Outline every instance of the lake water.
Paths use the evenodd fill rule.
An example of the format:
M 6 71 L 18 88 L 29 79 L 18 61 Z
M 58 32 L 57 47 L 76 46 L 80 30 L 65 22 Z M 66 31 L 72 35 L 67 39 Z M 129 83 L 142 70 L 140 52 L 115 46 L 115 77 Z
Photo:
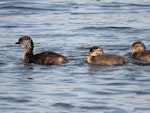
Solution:
M 129 54 L 131 51 L 130 47 L 132 43 L 139 40 L 144 42 L 150 50 L 150 0 L 103 0 L 99 1 L 93 0 L 34 0 L 1 0 L 0 3 L 0 78 L 0 112 L 3 113 L 150 113 L 150 65 L 133 60 Z M 34 41 L 35 45 L 34 53 L 39 53 L 43 51 L 53 51 L 64 55 L 71 59 L 69 63 L 62 65 L 45 66 L 33 64 L 24 64 L 22 60 L 25 50 L 19 46 L 15 44 L 22 35 L 30 35 Z M 87 64 L 86 61 L 87 55 L 89 48 L 96 45 L 101 46 L 106 53 L 124 55 L 128 60 L 128 64 L 117 66 L 96 66 Z

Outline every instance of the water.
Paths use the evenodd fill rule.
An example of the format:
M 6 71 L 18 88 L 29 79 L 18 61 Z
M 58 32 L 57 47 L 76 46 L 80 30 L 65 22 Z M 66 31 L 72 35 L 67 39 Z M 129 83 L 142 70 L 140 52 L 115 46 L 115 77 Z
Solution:
M 150 4 L 149 0 L 104 0 L 100 1 L 92 0 L 78 0 L 74 1 L 70 0 L 25 0 L 9 0 L 5 1 L 0 1 L 0 78 L 0 112 L 3 113 L 70 113 L 150 113 L 150 82 L 149 65 L 138 62 L 130 58 L 129 53 L 131 52 L 130 47 L 132 43 L 138 40 L 142 41 L 146 44 L 147 48 L 150 48 L 149 40 L 150 42 L 150 29 Z M 47 66 L 32 64 L 23 64 L 22 59 L 25 50 L 14 43 L 23 35 L 27 35 L 31 36 L 35 43 L 35 48 L 34 52 L 37 53 L 44 51 L 54 51 L 69 57 L 70 61 L 68 64 L 61 65 Z M 111 53 L 125 56 L 129 61 L 127 64 L 119 66 L 98 66 L 90 65 L 85 62 L 90 47 L 95 45 L 97 45 L 102 47 L 106 53 Z

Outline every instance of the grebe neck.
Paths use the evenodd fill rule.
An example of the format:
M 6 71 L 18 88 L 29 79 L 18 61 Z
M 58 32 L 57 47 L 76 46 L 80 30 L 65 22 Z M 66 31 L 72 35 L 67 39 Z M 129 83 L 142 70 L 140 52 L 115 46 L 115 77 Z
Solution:
M 87 61 L 88 63 L 92 63 L 92 60 L 93 56 L 88 56 Z
M 33 55 L 33 48 L 26 48 L 25 54 L 23 60 L 24 62 L 28 62 Z

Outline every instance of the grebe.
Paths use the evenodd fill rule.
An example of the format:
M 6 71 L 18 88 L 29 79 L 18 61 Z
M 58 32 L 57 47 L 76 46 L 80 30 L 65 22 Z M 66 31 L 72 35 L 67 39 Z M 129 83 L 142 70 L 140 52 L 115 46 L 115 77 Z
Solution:
M 135 59 L 144 61 L 149 62 L 150 62 L 150 50 L 146 50 L 146 47 L 144 43 L 140 41 L 136 41 L 138 42 L 133 43 L 131 47 L 132 51 L 132 57 Z
M 51 52 L 45 52 L 37 54 L 34 55 L 33 51 L 34 47 L 34 44 L 32 40 L 29 36 L 23 36 L 14 44 L 19 44 L 24 48 L 26 49 L 25 54 L 23 60 L 25 62 L 34 63 L 44 65 L 60 64 L 63 64 L 68 62 L 68 61 L 67 57 L 64 56 L 57 53 Z
M 104 54 L 103 50 L 101 50 L 103 49 L 97 46 L 93 46 L 95 47 L 90 48 L 89 55 L 87 59 L 87 61 L 89 64 L 93 64 L 106 65 L 110 66 L 113 65 L 120 65 L 126 63 L 127 61 L 123 56 L 108 54 Z

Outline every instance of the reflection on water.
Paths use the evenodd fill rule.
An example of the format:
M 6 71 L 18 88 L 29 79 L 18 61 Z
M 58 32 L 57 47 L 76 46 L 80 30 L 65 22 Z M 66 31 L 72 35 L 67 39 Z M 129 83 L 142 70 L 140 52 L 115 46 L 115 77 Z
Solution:
M 47 112 L 56 113 L 97 113 L 101 112 L 106 113 L 129 113 L 133 112 L 140 113 L 148 113 L 150 110 L 150 87 L 149 64 L 147 63 L 134 60 L 130 57 L 130 47 L 133 42 L 140 40 L 144 42 L 148 48 L 150 48 L 149 41 L 150 32 L 149 24 L 150 24 L 149 20 L 150 4 L 149 0 L 134 0 L 130 1 L 118 0 L 103 0 L 99 1 L 93 0 L 83 0 L 69 1 L 60 0 L 26 1 L 9 0 L 5 1 L 0 1 L 0 16 L 1 14 L 0 23 L 0 66 L 0 111 L 9 113 L 24 113 L 28 112 L 35 113 L 49 113 Z M 45 66 L 33 64 L 23 64 L 22 59 L 25 50 L 14 43 L 23 35 L 30 35 L 33 39 L 35 43 L 35 53 L 39 53 L 43 51 L 54 51 L 69 57 L 70 61 L 68 64 L 49 66 Z M 101 46 L 107 54 L 108 53 L 117 54 L 125 56 L 128 60 L 127 64 L 119 66 L 106 66 L 90 65 L 86 63 L 86 59 L 89 48 L 96 45 Z

